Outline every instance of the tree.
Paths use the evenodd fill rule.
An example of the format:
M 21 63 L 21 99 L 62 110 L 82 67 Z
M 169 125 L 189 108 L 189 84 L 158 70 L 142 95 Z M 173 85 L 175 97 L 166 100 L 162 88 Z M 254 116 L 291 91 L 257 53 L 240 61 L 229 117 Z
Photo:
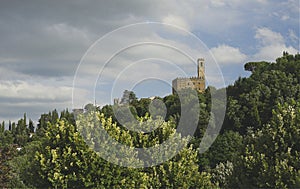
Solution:
M 0 143 L 0 149 L 3 147 L 7 147 L 5 146 L 13 144 L 14 138 L 12 132 L 8 130 L 6 130 L 2 133 L 0 133 L 0 140 L 1 138 Z
M 260 62 L 249 62 L 244 65 L 244 69 L 247 71 L 251 71 L 253 73 L 255 71 L 259 71 L 257 70 L 261 71 L 261 70 L 266 68 L 269 64 L 268 62 L 262 61 Z
M 135 106 L 138 102 L 138 100 L 135 93 L 132 91 L 130 91 L 129 94 L 129 103 L 133 106 Z
M 13 177 L 10 173 L 11 169 L 8 162 L 17 154 L 16 147 L 15 145 L 7 145 L 3 148 L 0 148 L 0 187 L 3 188 L 8 188 L 11 181 Z
M 48 123 L 47 129 L 45 133 L 45 137 L 42 141 L 42 148 L 36 153 L 34 161 L 38 164 L 38 171 L 39 177 L 43 179 L 45 183 L 49 183 L 49 187 L 62 188 L 82 188 L 91 186 L 92 182 L 89 170 L 90 170 L 92 165 L 95 160 L 95 156 L 88 148 L 79 134 L 75 129 L 75 127 L 63 119 L 54 124 Z
M 273 115 L 270 122 L 261 129 L 256 131 L 249 131 L 245 142 L 245 149 L 240 159 L 235 166 L 235 174 L 238 179 L 236 184 L 240 184 L 240 186 L 264 188 L 299 188 L 300 184 L 299 180 L 300 176 L 300 102 L 291 101 L 290 103 L 278 104 L 276 108 L 272 111 Z
M 12 128 L 11 132 L 13 136 L 14 142 L 16 144 L 19 146 L 25 146 L 28 141 L 29 137 L 29 129 L 27 128 L 26 121 L 26 114 L 24 114 L 24 118 L 18 120 L 17 125 L 13 122 L 12 124 Z
M 1 125 L 0 123 L 0 133 L 3 133 L 5 130 L 5 122 L 3 121 Z
M 29 122 L 28 126 L 30 133 L 34 133 L 34 125 L 32 120 L 30 119 L 29 118 Z
M 226 161 L 226 163 L 221 162 L 218 164 L 216 166 L 212 171 L 212 177 L 213 183 L 217 184 L 218 185 L 222 188 L 231 188 L 227 185 L 229 184 L 232 177 L 234 166 L 233 168 L 233 163 L 229 161 Z
M 141 98 L 135 106 L 137 113 L 138 116 L 140 117 L 144 117 L 146 114 L 147 113 L 149 112 L 149 104 L 151 103 L 151 99 L 147 98 Z
M 182 136 L 175 131 L 176 126 L 175 123 L 171 121 L 166 122 L 161 119 L 153 119 L 147 116 L 139 118 L 139 125 L 134 126 L 147 130 L 150 128 L 160 126 L 158 128 L 149 133 L 137 132 L 132 132 L 119 125 L 113 123 L 111 118 L 105 118 L 104 115 L 98 112 L 88 112 L 90 113 L 78 116 L 77 127 L 88 145 L 98 153 L 102 157 L 106 157 L 105 151 L 109 151 L 110 154 L 108 158 L 112 161 L 121 165 L 129 165 L 134 166 L 139 164 L 147 166 L 149 163 L 163 160 L 164 156 L 171 151 L 173 152 L 182 144 L 175 143 Z M 120 169 L 120 167 L 116 166 L 108 172 L 102 173 L 110 175 L 113 171 L 117 170 L 128 173 L 125 175 L 113 174 L 114 185 L 106 185 L 103 187 L 115 187 L 121 184 L 125 187 L 146 188 L 213 188 L 217 187 L 210 182 L 210 174 L 203 172 L 199 172 L 197 163 L 198 155 L 197 151 L 191 146 L 182 148 L 179 154 L 175 155 L 171 160 L 165 162 L 160 165 L 145 168 L 133 169 L 132 168 Z M 110 146 L 106 146 L 107 136 L 98 130 L 99 127 L 103 127 L 116 142 L 122 145 L 115 149 Z M 158 153 L 154 150 L 148 149 L 150 147 L 159 145 L 170 137 L 175 142 L 172 142 Z M 131 151 L 132 147 L 144 148 L 146 150 L 142 153 Z M 187 138 L 182 138 L 183 143 L 187 146 Z M 147 156 L 149 159 L 142 158 Z M 138 161 L 143 159 L 144 162 Z M 149 153 L 152 156 L 148 157 Z M 110 182 L 106 180 L 105 182 Z
M 45 185 L 44 181 L 38 174 L 38 165 L 36 161 L 34 161 L 34 159 L 35 153 L 41 149 L 41 142 L 37 140 L 33 141 L 32 141 L 22 148 L 8 163 L 10 167 L 10 171 L 9 174 L 11 175 L 11 179 L 9 184 L 9 188 L 34 188 L 38 186 L 40 188 L 45 188 L 50 185 Z
M 154 167 L 147 170 L 149 181 L 149 187 L 158 188 L 206 188 L 217 188 L 217 185 L 214 185 L 211 181 L 211 175 L 206 172 L 199 172 L 197 164 L 197 157 L 198 155 L 196 149 L 195 151 L 191 145 L 189 148 L 185 148 L 177 155 L 173 159 L 162 164 Z
M 92 103 L 88 103 L 90 104 L 85 105 L 84 110 L 87 111 L 87 112 L 96 110 L 96 108 Z
M 276 63 L 256 62 L 252 62 L 245 65 L 246 68 L 255 66 L 255 70 L 249 78 L 239 78 L 234 85 L 227 88 L 227 93 L 229 97 L 228 101 L 226 118 L 224 124 L 224 129 L 229 129 L 240 132 L 242 134 L 246 134 L 247 128 L 252 127 L 255 129 L 261 129 L 261 127 L 269 122 L 272 115 L 272 109 L 274 109 L 278 103 L 282 103 L 291 99 L 300 100 L 300 70 L 300 61 L 298 56 L 289 55 L 285 53 L 283 57 L 277 58 Z
M 125 90 L 123 93 L 123 95 L 121 99 L 120 104 L 129 104 L 134 100 L 136 99 L 135 94 L 131 91 Z
M 240 152 L 243 146 L 242 145 L 243 139 L 241 135 L 239 133 L 231 131 L 226 131 L 226 132 L 218 136 L 210 148 L 205 153 L 200 155 L 200 167 L 203 169 L 216 168 L 217 164 L 224 163 L 227 161 L 234 161 L 240 154 Z
M 12 129 L 11 121 L 9 119 L 9 128 L 8 126 L 10 132 Z

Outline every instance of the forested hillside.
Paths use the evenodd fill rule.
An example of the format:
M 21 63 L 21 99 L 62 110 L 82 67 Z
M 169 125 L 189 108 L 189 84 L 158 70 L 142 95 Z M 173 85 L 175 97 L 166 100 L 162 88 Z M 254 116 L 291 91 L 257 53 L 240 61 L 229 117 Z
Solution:
M 59 113 L 55 110 L 41 116 L 36 125 L 24 115 L 22 119 L 15 123 L 9 122 L 7 131 L 3 122 L 0 129 L 0 188 L 7 188 L 300 188 L 300 54 L 292 55 L 284 52 L 282 57 L 277 58 L 276 62 L 249 62 L 245 64 L 244 69 L 252 73 L 250 77 L 237 79 L 234 84 L 224 89 L 207 88 L 205 92 L 194 96 L 189 96 L 189 91 L 184 91 L 187 98 L 181 103 L 178 94 L 155 98 L 165 103 L 167 111 L 164 119 L 156 115 L 159 109 L 153 112 L 149 106 L 154 100 L 146 98 L 138 99 L 133 92 L 126 91 L 129 98 L 127 102 L 131 112 L 138 121 L 134 126 L 142 129 L 157 128 L 150 132 L 138 133 L 124 127 L 123 122 L 132 123 L 125 120 L 118 120 L 114 112 L 115 105 L 108 105 L 101 107 L 96 107 L 91 104 L 86 105 L 83 112 L 75 114 L 66 110 Z M 155 166 L 147 166 L 147 161 L 144 168 L 130 168 L 117 165 L 106 161 L 98 150 L 104 142 L 101 133 L 97 133 L 97 126 L 101 126 L 118 142 L 131 148 L 146 148 L 161 144 L 171 136 L 175 138 L 181 138 L 185 147 L 170 160 Z M 198 147 L 205 132 L 211 115 L 211 95 L 225 90 L 227 94 L 227 107 L 224 122 L 220 133 L 209 150 L 202 154 L 198 153 Z M 184 131 L 176 132 L 177 126 L 180 120 L 182 108 L 194 98 L 198 98 L 200 105 L 197 110 L 199 118 L 196 131 L 193 136 L 185 136 Z M 148 154 L 138 154 L 123 151 L 121 147 L 117 152 L 112 150 L 110 159 L 114 162 L 123 162 L 127 165 L 134 162 L 133 159 Z M 172 143 L 165 147 L 165 153 L 176 150 L 178 144 Z M 123 153 L 127 153 L 126 159 L 119 156 Z M 163 158 L 157 155 L 156 159 Z

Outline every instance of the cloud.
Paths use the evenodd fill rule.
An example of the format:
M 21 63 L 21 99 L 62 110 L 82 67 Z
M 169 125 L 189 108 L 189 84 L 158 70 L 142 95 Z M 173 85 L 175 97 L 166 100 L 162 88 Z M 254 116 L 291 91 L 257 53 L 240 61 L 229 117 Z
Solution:
M 92 42 L 93 35 L 84 29 L 75 27 L 65 23 L 50 24 L 45 21 L 45 23 L 36 23 L 30 20 L 29 21 L 19 20 L 29 24 L 22 29 L 22 32 L 16 32 L 20 29 L 17 21 L 4 24 L 13 31 L 2 31 L 6 29 L 0 29 L 0 35 L 5 37 L 1 40 L 0 51 L 0 65 L 9 69 L 23 74 L 50 77 L 57 77 L 74 74 L 75 68 L 79 61 L 81 56 Z
M 8 119 L 17 115 L 16 113 L 46 111 L 55 107 L 60 108 L 69 106 L 68 96 L 73 77 L 80 59 L 92 43 L 107 33 L 125 25 L 148 21 L 169 23 L 188 29 L 203 41 L 213 53 L 225 72 L 225 77 L 231 80 L 242 74 L 239 63 L 250 57 L 259 60 L 274 59 L 281 54 L 284 49 L 291 53 L 295 52 L 295 45 L 299 45 L 299 39 L 297 35 L 299 31 L 299 4 L 298 0 L 279 1 L 275 3 L 268 0 L 195 0 L 179 1 L 175 3 L 171 0 L 161 1 L 157 0 L 149 1 L 124 0 L 104 1 L 89 0 L 85 3 L 80 0 L 64 1 L 19 1 L 11 0 L 2 2 L 0 8 L 0 78 L 1 90 L 7 91 L 7 95 L 0 96 L 0 119 Z M 165 31 L 158 31 L 146 26 L 144 29 L 120 34 L 112 40 L 108 40 L 105 44 L 108 50 L 100 51 L 94 51 L 95 63 L 85 67 L 84 74 L 86 81 L 93 85 L 89 77 L 99 73 L 98 71 L 118 45 L 134 41 L 144 34 L 144 40 L 149 42 L 153 39 L 159 39 L 164 43 L 168 43 L 181 49 L 194 53 L 199 57 L 206 56 L 207 49 L 195 51 L 195 41 L 185 44 L 185 39 L 177 36 L 175 31 L 171 34 Z M 124 67 L 138 58 L 148 58 L 159 52 L 163 55 L 157 58 L 173 59 L 175 63 L 184 68 L 186 73 L 192 76 L 196 73 L 194 67 L 187 64 L 185 59 L 170 50 L 144 47 L 139 49 L 135 48 L 129 50 L 107 67 L 107 75 L 114 76 L 117 70 Z M 161 71 L 162 75 L 170 78 L 167 68 L 158 63 L 156 66 L 145 66 L 146 70 L 139 71 L 138 75 L 142 77 L 144 72 L 152 68 L 154 73 Z M 83 81 L 78 88 L 80 97 L 86 97 L 89 90 Z M 212 60 L 206 57 L 207 62 L 207 73 L 215 73 L 215 67 L 209 67 Z M 256 28 L 255 40 L 253 40 L 252 28 Z M 80 107 L 86 101 L 79 101 Z M 288 41 L 282 36 L 290 36 Z M 131 72 L 129 76 L 135 74 Z M 157 88 L 153 90 L 161 90 Z
M 71 107 L 71 95 L 72 87 L 68 86 L 64 83 L 66 81 L 54 81 L 50 79 L 34 81 L 34 80 L 29 81 L 28 78 L 25 80 L 12 80 L 0 81 L 0 102 L 1 106 L 0 111 L 0 120 L 7 120 L 9 119 L 15 121 L 25 112 L 31 118 L 36 121 L 41 113 L 49 111 L 55 109 L 62 110 L 66 108 Z
M 62 101 L 66 101 L 70 100 L 71 94 L 71 89 L 70 87 L 62 86 L 58 86 L 44 85 L 40 83 L 36 83 L 32 82 L 31 83 L 24 81 L 1 81 L 0 84 L 0 91 L 4 91 L 0 94 L 0 99 L 4 99 L 8 100 L 13 101 L 17 100 L 20 101 L 28 100 L 36 102 L 40 101 L 43 102 Z
M 264 5 L 268 3 L 268 0 L 236 0 L 210 0 L 210 4 L 216 7 L 227 7 L 236 8 L 240 8 L 248 6 L 250 8 L 252 7 Z
M 101 85 L 97 88 L 106 92 L 106 96 L 111 92 L 115 82 L 121 84 L 115 89 L 119 95 L 115 94 L 113 96 L 119 96 L 123 90 L 131 88 L 135 83 L 151 77 L 165 80 L 171 82 L 175 77 L 184 76 L 180 71 L 187 74 L 187 76 L 196 76 L 196 59 L 202 56 L 207 50 L 196 38 L 180 33 L 178 35 L 172 27 L 170 32 L 167 26 L 159 24 L 138 24 L 131 27 L 115 31 L 112 35 L 108 35 L 107 38 L 101 39 L 89 52 L 84 59 L 77 72 L 75 83 L 77 88 L 79 81 L 79 87 L 89 88 L 92 93 L 94 89 L 95 78 L 99 78 Z M 104 100 L 108 101 L 111 99 L 104 96 L 97 96 L 97 103 Z M 104 63 L 111 57 L 113 57 L 105 66 Z M 187 53 L 194 61 L 184 54 Z M 92 95 L 86 97 L 91 97 Z
M 238 48 L 232 47 L 224 44 L 223 45 L 219 45 L 218 47 L 211 48 L 211 52 L 217 61 L 220 65 L 227 65 L 244 63 L 244 62 L 247 57 L 248 56 L 239 51 L 241 50 Z
M 0 111 L 0 120 L 15 120 L 25 113 L 30 117 L 36 121 L 39 117 L 41 113 L 50 111 L 56 109 L 60 111 L 67 108 L 70 110 L 72 107 L 72 90 L 73 88 L 71 84 L 72 78 L 58 78 L 54 79 L 50 78 L 28 78 L 25 80 L 12 80 L 0 81 L 0 102 L 1 106 Z M 76 94 L 79 99 L 86 99 L 87 91 L 83 88 L 76 90 Z M 76 101 L 80 105 L 77 107 L 82 107 L 86 104 L 92 101 Z
M 290 17 L 287 15 L 283 15 L 281 18 L 282 21 L 285 21 L 289 19 Z
M 299 42 L 300 44 L 299 40 L 299 36 L 296 35 L 294 31 L 294 30 L 289 29 L 289 37 L 292 42 L 296 44 L 300 45 Z
M 212 6 L 218 7 L 222 7 L 226 5 L 226 2 L 221 0 L 212 0 L 211 2 Z
M 284 38 L 280 33 L 272 31 L 271 29 L 264 27 L 262 28 L 257 28 L 255 36 L 255 40 L 256 38 L 260 44 L 258 48 L 258 52 L 253 56 L 254 59 L 259 60 L 274 61 L 275 57 L 279 57 L 282 55 L 283 51 L 287 51 L 291 54 L 296 54 L 297 50 L 293 47 L 291 46 L 287 46 Z
M 279 44 L 283 44 L 284 42 L 284 40 L 283 36 L 279 33 L 273 31 L 267 28 L 263 27 L 264 28 L 258 28 L 256 31 L 255 38 L 259 40 L 264 46 L 268 45 Z
M 177 26 L 178 26 L 188 31 L 190 30 L 190 26 L 189 25 L 183 18 L 183 17 L 176 16 L 172 15 L 168 15 L 162 19 L 162 22 L 167 24 L 171 24 Z

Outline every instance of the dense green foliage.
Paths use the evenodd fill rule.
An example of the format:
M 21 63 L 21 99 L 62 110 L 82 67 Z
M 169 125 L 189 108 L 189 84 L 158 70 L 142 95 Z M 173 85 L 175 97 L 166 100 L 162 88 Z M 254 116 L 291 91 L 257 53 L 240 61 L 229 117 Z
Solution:
M 0 124 L 0 188 L 159 188 L 300 188 L 300 54 L 290 55 L 284 51 L 283 56 L 277 59 L 275 63 L 263 62 L 250 62 L 245 64 L 245 69 L 253 74 L 247 78 L 239 78 L 234 84 L 227 87 L 227 109 L 221 132 L 209 150 L 202 154 L 198 154 L 198 148 L 211 117 L 211 96 L 225 89 L 217 89 L 210 87 L 203 93 L 191 96 L 188 90 L 182 93 L 186 98 L 180 99 L 178 94 L 170 95 L 163 97 L 157 97 L 153 100 L 146 98 L 138 99 L 132 91 L 125 91 L 120 104 L 96 107 L 92 104 L 85 105 L 84 110 L 74 113 L 66 110 L 59 113 L 55 110 L 46 114 L 42 114 L 36 125 L 25 115 L 15 123 L 10 122 L 5 126 L 4 122 Z M 193 136 L 186 135 L 184 130 L 176 132 L 177 126 L 182 116 L 182 112 L 198 117 L 197 127 Z M 130 120 L 119 120 L 115 113 L 123 115 L 128 107 L 136 122 Z M 106 142 L 108 136 L 113 138 L 115 142 L 123 145 L 116 149 L 109 147 Z M 170 138 L 171 143 L 158 153 L 150 148 L 161 145 Z M 164 156 L 174 153 L 170 160 L 151 166 L 151 162 L 160 161 Z M 200 103 L 196 112 L 192 105 L 196 98 Z M 136 148 L 150 149 L 142 153 L 132 150 Z M 165 115 L 159 116 L 164 113 L 163 107 L 159 106 L 160 101 L 164 103 L 166 110 Z M 128 126 L 139 128 L 141 132 L 130 130 Z M 106 129 L 108 135 L 103 135 L 99 128 Z M 184 146 L 177 154 L 176 151 L 180 145 Z M 185 107 L 189 107 L 187 112 L 183 112 Z M 150 111 L 154 106 L 157 111 Z M 186 124 L 195 120 L 187 120 Z M 177 143 L 176 139 L 180 139 L 181 143 Z M 217 114 L 213 117 L 219 118 Z
M 267 187 L 270 188 L 300 188 L 300 119 L 300 103 L 290 102 L 292 103 L 285 103 L 282 105 L 279 104 L 272 112 L 273 115 L 269 123 L 263 126 L 263 128 L 255 131 L 249 129 L 247 136 L 244 141 L 245 145 L 239 160 L 236 163 L 236 170 L 238 181 L 240 182 L 240 186 L 247 186 L 247 188 Z

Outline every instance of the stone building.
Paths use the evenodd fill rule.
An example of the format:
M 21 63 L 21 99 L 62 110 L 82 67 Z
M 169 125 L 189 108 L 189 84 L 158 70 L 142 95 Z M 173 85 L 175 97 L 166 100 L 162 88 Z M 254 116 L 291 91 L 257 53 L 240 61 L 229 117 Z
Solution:
M 190 88 L 198 90 L 199 92 L 203 92 L 205 89 L 205 71 L 204 60 L 203 58 L 199 58 L 197 61 L 197 77 L 183 78 L 177 78 L 172 81 L 172 89 L 173 95 L 176 91 L 180 91 L 182 89 Z

